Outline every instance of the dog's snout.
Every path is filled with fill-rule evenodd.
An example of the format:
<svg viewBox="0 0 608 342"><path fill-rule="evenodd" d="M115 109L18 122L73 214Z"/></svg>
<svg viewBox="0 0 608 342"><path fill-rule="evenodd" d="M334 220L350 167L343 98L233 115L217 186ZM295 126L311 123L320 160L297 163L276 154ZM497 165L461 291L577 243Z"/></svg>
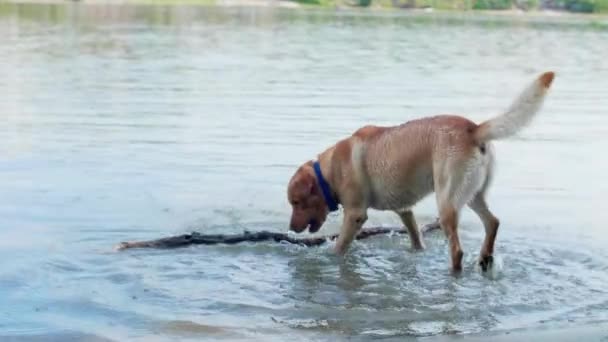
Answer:
<svg viewBox="0 0 608 342"><path fill-rule="evenodd" d="M291 230L295 232L301 232L306 228L307 224L306 222L305 222L300 218L296 216L291 218L290 225L289 224L290 230Z"/></svg>
<svg viewBox="0 0 608 342"><path fill-rule="evenodd" d="M290 230L295 231L297 231L299 227L298 226L295 219L293 218L292 218L289 225Z"/></svg>

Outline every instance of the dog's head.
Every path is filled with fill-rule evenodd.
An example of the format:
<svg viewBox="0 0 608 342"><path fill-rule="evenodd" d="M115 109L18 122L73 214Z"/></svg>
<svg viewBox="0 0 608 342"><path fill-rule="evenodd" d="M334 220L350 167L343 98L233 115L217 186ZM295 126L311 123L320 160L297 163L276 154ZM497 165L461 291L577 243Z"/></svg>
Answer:
<svg viewBox="0 0 608 342"><path fill-rule="evenodd" d="M318 184L312 166L310 162L301 166L292 177L288 185L288 192L287 190L288 200L292 207L292 214L290 224L290 229L298 233L304 231L307 227L311 233L317 232L326 220L329 211Z"/></svg>

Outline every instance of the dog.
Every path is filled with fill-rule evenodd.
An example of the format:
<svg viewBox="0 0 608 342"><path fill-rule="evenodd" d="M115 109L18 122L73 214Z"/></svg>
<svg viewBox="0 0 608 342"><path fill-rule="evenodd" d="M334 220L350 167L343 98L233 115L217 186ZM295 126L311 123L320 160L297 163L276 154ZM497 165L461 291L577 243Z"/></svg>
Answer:
<svg viewBox="0 0 608 342"><path fill-rule="evenodd" d="M452 271L461 271L463 254L457 231L459 213L466 204L479 216L485 229L485 238L481 248L479 264L484 271L492 266L494 247L499 221L489 208L485 196L491 182L495 161L495 155L491 141L512 136L528 125L542 106L545 96L553 81L555 74L549 71L542 74L529 85L503 114L478 125L464 117L453 115L440 115L413 120L397 126L386 127L366 126L322 152L315 160L308 161L299 167L288 183L287 196L292 209L290 229L299 233L307 228L312 234L322 227L330 211L336 211L341 204L343 208L343 220L335 247L336 254L344 255L355 236L368 218L367 209L394 211L400 218L408 231L412 247L417 250L425 248L412 209L415 204L431 193L435 192L439 215L439 223L449 242Z"/></svg>

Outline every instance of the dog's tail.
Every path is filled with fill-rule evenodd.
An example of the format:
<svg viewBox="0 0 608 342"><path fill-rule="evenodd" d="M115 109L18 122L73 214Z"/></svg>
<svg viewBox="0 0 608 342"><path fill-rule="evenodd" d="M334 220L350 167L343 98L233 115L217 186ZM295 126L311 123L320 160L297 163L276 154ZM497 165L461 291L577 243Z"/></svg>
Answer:
<svg viewBox="0 0 608 342"><path fill-rule="evenodd" d="M480 124L475 131L475 139L480 143L492 140L507 138L515 134L526 126L532 119L542 106L545 95L551 84L555 75L553 72L546 72L541 75L521 93L519 97L513 102L508 110L503 114Z"/></svg>

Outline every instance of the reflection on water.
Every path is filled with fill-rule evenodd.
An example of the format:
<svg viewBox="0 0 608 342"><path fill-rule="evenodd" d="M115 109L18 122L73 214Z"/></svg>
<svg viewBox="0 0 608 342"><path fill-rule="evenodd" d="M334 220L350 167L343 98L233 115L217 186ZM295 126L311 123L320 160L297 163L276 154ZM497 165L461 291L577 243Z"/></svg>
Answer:
<svg viewBox="0 0 608 342"><path fill-rule="evenodd" d="M0 9L0 112L3 118L0 135L0 336L122 340L177 339L281 339L287 334L296 340L454 334L606 321L608 266L603 195L608 189L602 175L608 166L602 152L608 147L605 87L608 74L605 24L578 18L489 17L454 14L433 15L331 11L148 6L19 5L1 4ZM396 124L421 116L442 113L463 113L478 122L500 112L535 74L552 68L559 75L540 118L518 138L497 143L499 169L489 201L502 222L497 243L499 266L491 275L481 275L474 264L483 236L481 224L468 211L461 220L466 269L460 278L449 275L447 245L440 231L426 235L427 250L415 254L404 237L380 237L357 243L346 258L336 258L328 246L312 248L271 244L185 248L180 250L111 252L117 241L152 238L185 231L234 232L249 229L285 230L289 215L284 186L297 165L365 123ZM398 225L398 218L388 213L371 212L369 225ZM435 205L429 198L416 209L420 223L434 219ZM322 233L336 232L340 218L334 216Z"/></svg>

